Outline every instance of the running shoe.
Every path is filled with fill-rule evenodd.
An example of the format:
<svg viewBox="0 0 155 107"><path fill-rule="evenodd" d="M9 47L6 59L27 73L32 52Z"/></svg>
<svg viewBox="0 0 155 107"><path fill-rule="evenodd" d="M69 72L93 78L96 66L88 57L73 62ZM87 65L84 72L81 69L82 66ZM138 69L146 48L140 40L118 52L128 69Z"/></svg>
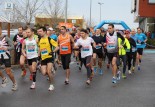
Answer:
<svg viewBox="0 0 155 107"><path fill-rule="evenodd" d="M54 90L54 86L52 85L51 84L48 90L49 91L53 91Z"/></svg>
<svg viewBox="0 0 155 107"><path fill-rule="evenodd" d="M100 68L98 71L100 75L103 75L103 70Z"/></svg>
<svg viewBox="0 0 155 107"><path fill-rule="evenodd" d="M131 75L132 73L129 69L128 73Z"/></svg>
<svg viewBox="0 0 155 107"><path fill-rule="evenodd" d="M113 77L112 79L112 83L116 84L117 82L117 81L116 77Z"/></svg>
<svg viewBox="0 0 155 107"><path fill-rule="evenodd" d="M24 70L23 72L22 70L21 76L24 77L26 76L26 70Z"/></svg>
<svg viewBox="0 0 155 107"><path fill-rule="evenodd" d="M2 80L1 88L2 86L3 88L6 87L8 80L5 76L5 79Z"/></svg>
<svg viewBox="0 0 155 107"><path fill-rule="evenodd" d="M90 80L89 78L86 82L87 85L90 85Z"/></svg>
<svg viewBox="0 0 155 107"><path fill-rule="evenodd" d="M124 79L126 79L126 76L123 72L122 77Z"/></svg>
<svg viewBox="0 0 155 107"><path fill-rule="evenodd" d="M121 71L118 71L117 74L117 80L120 80L121 78Z"/></svg>
<svg viewBox="0 0 155 107"><path fill-rule="evenodd" d="M138 71L140 71L140 66L138 66Z"/></svg>
<svg viewBox="0 0 155 107"><path fill-rule="evenodd" d="M69 83L68 79L67 81L66 79L64 83L66 84L64 85L66 85L70 84Z"/></svg>
<svg viewBox="0 0 155 107"><path fill-rule="evenodd" d="M98 72L97 71L97 66L94 66L94 73Z"/></svg>
<svg viewBox="0 0 155 107"><path fill-rule="evenodd" d="M12 89L12 91L16 91L17 89L17 84L15 84L17 83L13 84Z"/></svg>
<svg viewBox="0 0 155 107"><path fill-rule="evenodd" d="M30 88L31 89L35 89L35 82L33 82Z"/></svg>

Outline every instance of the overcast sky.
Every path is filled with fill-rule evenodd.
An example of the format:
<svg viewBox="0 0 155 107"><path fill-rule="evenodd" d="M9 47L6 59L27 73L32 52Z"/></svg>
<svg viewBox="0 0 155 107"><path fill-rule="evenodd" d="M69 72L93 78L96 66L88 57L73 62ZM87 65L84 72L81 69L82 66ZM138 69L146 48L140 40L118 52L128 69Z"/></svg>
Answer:
<svg viewBox="0 0 155 107"><path fill-rule="evenodd" d="M134 28L138 27L138 24L136 23L134 23L133 16L133 14L131 14L131 0L92 0L92 20L98 24L100 20L100 8L98 2L100 2L105 3L102 6L102 20L120 20L125 21L130 28ZM68 0L68 14L71 15L83 16L87 19L89 19L90 11L90 0Z"/></svg>

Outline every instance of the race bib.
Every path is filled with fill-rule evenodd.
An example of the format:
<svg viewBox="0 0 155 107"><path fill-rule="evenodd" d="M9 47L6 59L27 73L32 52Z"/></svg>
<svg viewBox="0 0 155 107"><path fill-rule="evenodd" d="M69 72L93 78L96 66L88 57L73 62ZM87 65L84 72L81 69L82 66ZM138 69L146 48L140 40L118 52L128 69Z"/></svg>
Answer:
<svg viewBox="0 0 155 107"><path fill-rule="evenodd" d="M48 55L48 53L47 49L42 49L41 52L42 55Z"/></svg>
<svg viewBox="0 0 155 107"><path fill-rule="evenodd" d="M96 49L101 49L101 46L96 46Z"/></svg>
<svg viewBox="0 0 155 107"><path fill-rule="evenodd" d="M29 45L28 48L28 52L35 52L35 45Z"/></svg>
<svg viewBox="0 0 155 107"><path fill-rule="evenodd" d="M134 47L132 47L132 52L135 52L136 50L136 48Z"/></svg>
<svg viewBox="0 0 155 107"><path fill-rule="evenodd" d="M108 44L107 47L107 49L113 49L117 46L114 44Z"/></svg>
<svg viewBox="0 0 155 107"><path fill-rule="evenodd" d="M62 46L61 50L64 51L68 51L68 46Z"/></svg>
<svg viewBox="0 0 155 107"><path fill-rule="evenodd" d="M87 47L83 47L82 50L82 51L86 52L90 50L88 45Z"/></svg>
<svg viewBox="0 0 155 107"><path fill-rule="evenodd" d="M6 52L4 50L0 50L0 54L2 54Z"/></svg>

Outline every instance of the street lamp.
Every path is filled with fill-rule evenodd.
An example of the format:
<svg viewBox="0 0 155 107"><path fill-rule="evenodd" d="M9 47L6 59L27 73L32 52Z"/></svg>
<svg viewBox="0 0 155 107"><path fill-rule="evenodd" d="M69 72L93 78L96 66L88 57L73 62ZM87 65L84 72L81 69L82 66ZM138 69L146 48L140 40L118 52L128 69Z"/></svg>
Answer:
<svg viewBox="0 0 155 107"><path fill-rule="evenodd" d="M101 8L102 4L103 4L105 3L98 2L98 3L100 6L100 23L101 21Z"/></svg>
<svg viewBox="0 0 155 107"><path fill-rule="evenodd" d="M90 0L90 21L89 25L91 28L91 12L92 4L92 0Z"/></svg>
<svg viewBox="0 0 155 107"><path fill-rule="evenodd" d="M67 12L68 0L66 0L65 5L65 27L67 23Z"/></svg>

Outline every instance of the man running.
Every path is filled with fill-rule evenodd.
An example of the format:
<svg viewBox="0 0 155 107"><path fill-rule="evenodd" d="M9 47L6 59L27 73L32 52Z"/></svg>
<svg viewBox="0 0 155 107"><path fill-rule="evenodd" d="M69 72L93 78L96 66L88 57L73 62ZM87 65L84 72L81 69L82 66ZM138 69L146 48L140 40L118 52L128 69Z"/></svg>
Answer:
<svg viewBox="0 0 155 107"><path fill-rule="evenodd" d="M65 26L61 26L60 31L61 29L61 33L58 37L58 42L59 46L60 50L59 48L60 51L61 59L64 71L65 69L66 71L66 75L65 84L68 85L69 83L70 70L69 65L71 60L72 46L74 46L74 40L72 36L65 31L67 31Z"/></svg>
<svg viewBox="0 0 155 107"><path fill-rule="evenodd" d="M23 41L22 46L22 54L23 54L25 58L27 58L29 69L32 74L33 80L33 82L30 88L33 89L35 89L36 77L36 68L37 64L38 52L38 44L37 46L38 39L34 37L33 30L34 29L29 28L26 30L27 36L27 38Z"/></svg>
<svg viewBox="0 0 155 107"><path fill-rule="evenodd" d="M56 42L52 39L51 39L46 35L47 31L48 30L44 27L40 27L38 30L39 34L40 34L41 38L38 42L40 54L41 56L41 71L44 76L47 75L48 75L50 84L50 87L47 89L50 91L54 90L53 81L53 74L51 73L53 65L52 64L52 59L53 55L52 57L52 52L57 52L55 50L58 50L58 49L57 45L58 46L57 42ZM57 48L54 50L53 49L52 51L51 45L55 47Z"/></svg>
<svg viewBox="0 0 155 107"><path fill-rule="evenodd" d="M134 48L132 49L132 52L133 52L133 58L132 57L133 61L132 61L132 72L134 72L135 71L136 58L137 58L137 45L136 46L134 51ZM136 33L135 29L133 29L131 30L131 34L130 37L135 40L134 41L135 41L135 43L137 44L137 36L135 35ZM135 51L135 52L134 52Z"/></svg>
<svg viewBox="0 0 155 107"><path fill-rule="evenodd" d="M92 36L92 38L95 42L96 43L96 47L93 47L93 61L94 71L96 74L97 70L96 61L97 55L99 59L98 60L99 69L98 70L99 74L102 75L103 73L102 67L103 53L103 46L104 42L103 44L104 40L103 36L101 36L101 30L100 29L96 29L96 35Z"/></svg>
<svg viewBox="0 0 155 107"><path fill-rule="evenodd" d="M114 26L113 24L109 24L108 26L108 30L105 36L104 37L104 42L105 42L107 43L103 44L107 46L107 50L108 58L111 63L112 69L113 74L112 83L117 83L117 67L116 62L118 54L118 38L121 38L123 42L125 40L123 36L119 33L114 31Z"/></svg>
<svg viewBox="0 0 155 107"><path fill-rule="evenodd" d="M146 35L143 33L142 32L141 28L137 28L137 34L136 35L138 44L137 42L137 58L138 70L140 70L140 65L143 53L143 49L146 47L146 43L147 39Z"/></svg>
<svg viewBox="0 0 155 107"><path fill-rule="evenodd" d="M12 89L12 91L16 91L17 89L17 84L15 80L14 76L11 70L11 61L10 50L13 50L14 48L13 44L10 39L6 36L2 36L2 34L1 36L2 32L0 32L0 62L1 66L3 63L5 66L5 70L7 74L11 80L13 84ZM6 77L5 77L1 71L0 70L0 75L2 78L2 82L1 86L4 87L5 87L8 81Z"/></svg>

